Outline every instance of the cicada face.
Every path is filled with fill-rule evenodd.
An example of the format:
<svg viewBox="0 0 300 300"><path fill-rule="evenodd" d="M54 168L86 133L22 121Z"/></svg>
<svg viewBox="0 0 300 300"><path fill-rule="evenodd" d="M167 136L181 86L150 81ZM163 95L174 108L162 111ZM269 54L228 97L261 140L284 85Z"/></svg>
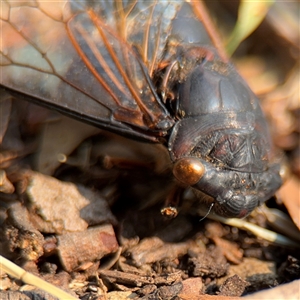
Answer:
<svg viewBox="0 0 300 300"><path fill-rule="evenodd" d="M215 38L207 32L207 26L200 21L199 15L203 9L198 2L188 3L184 1L86 1L45 2L24 2L4 1L2 5L1 16L2 39L0 69L2 75L1 86L15 95L48 107L119 134L146 141L163 143L168 149L174 165L174 175L182 183L209 196L215 204L216 211L223 215L241 217L272 196L281 183L279 175L279 165L272 162L271 144L263 115L257 99L243 80L214 45Z"/></svg>

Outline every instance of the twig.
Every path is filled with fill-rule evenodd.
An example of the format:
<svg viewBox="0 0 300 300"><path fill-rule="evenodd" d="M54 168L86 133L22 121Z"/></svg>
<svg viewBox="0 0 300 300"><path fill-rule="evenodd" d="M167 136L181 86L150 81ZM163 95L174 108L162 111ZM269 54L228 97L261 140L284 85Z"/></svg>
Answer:
<svg viewBox="0 0 300 300"><path fill-rule="evenodd" d="M26 271L10 261L2 256L0 256L0 270L15 278L20 280L27 284L33 285L34 286L47 292L57 298L63 300L77 300L79 299L58 288L51 284L32 274Z"/></svg>
<svg viewBox="0 0 300 300"><path fill-rule="evenodd" d="M209 214L208 218L215 220L227 225L233 226L239 228L243 230L247 230L251 232L257 236L266 240L273 243L280 245L291 247L295 247L300 248L300 244L282 235L270 230L261 227L246 221L242 219L234 219L236 218L228 219L215 215Z"/></svg>

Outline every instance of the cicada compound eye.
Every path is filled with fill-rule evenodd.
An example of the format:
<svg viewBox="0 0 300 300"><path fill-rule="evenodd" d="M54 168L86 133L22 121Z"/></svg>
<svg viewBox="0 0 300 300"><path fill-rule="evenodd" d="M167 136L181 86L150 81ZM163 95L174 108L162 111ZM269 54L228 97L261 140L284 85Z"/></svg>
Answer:
<svg viewBox="0 0 300 300"><path fill-rule="evenodd" d="M186 157L180 159L175 162L173 169L173 173L176 178L177 179L181 182L187 185L193 185L195 184L201 179L205 172L205 168L203 164L199 161L199 159L191 157Z"/></svg>

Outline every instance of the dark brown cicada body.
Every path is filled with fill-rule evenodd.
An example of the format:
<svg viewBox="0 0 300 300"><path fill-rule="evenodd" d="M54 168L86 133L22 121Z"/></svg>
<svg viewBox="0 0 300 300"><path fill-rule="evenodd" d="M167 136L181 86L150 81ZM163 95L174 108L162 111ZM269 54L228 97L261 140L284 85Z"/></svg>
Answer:
<svg viewBox="0 0 300 300"><path fill-rule="evenodd" d="M199 4L181 1L70 1L50 2L34 1L22 2L2 1L1 20L2 35L1 54L1 86L15 95L54 109L113 132L143 141L163 143L168 149L171 159L174 163L173 172L179 182L196 190L195 195L204 195L213 204L216 212L225 216L242 217L248 214L257 206L270 198L281 185L278 163L273 163L271 144L266 123L257 98L233 67L216 48L216 42L207 29Z"/></svg>

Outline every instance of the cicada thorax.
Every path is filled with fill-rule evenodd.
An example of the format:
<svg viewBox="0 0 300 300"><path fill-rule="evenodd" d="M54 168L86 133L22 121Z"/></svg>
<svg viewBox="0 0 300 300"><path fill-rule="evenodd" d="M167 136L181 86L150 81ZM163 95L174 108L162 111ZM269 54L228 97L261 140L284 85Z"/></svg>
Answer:
<svg viewBox="0 0 300 300"><path fill-rule="evenodd" d="M211 61L219 57L215 48L208 46L198 46L182 45L178 43L178 41L171 39L166 46L165 56L161 59L160 63L154 73L152 79L163 102L175 120L179 120L183 117L184 111L179 109L180 100L179 99L179 87L188 77L195 68L196 66L201 64L207 60Z"/></svg>

